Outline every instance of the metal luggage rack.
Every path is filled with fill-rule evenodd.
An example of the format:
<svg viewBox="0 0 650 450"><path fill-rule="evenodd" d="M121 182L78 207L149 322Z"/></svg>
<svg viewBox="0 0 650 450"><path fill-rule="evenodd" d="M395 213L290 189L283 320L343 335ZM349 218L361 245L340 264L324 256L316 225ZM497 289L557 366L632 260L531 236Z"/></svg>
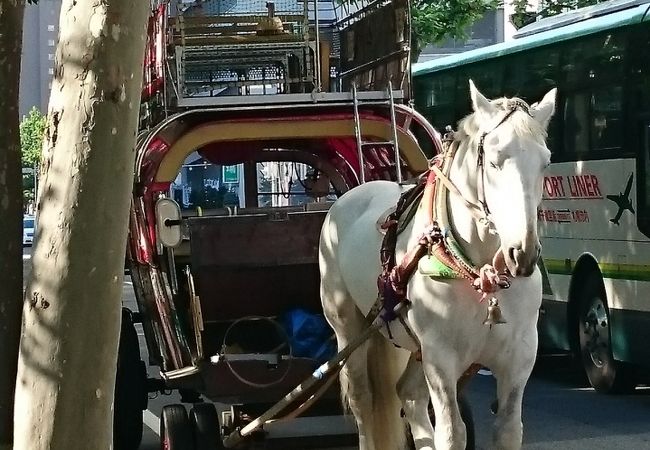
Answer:
<svg viewBox="0 0 650 450"><path fill-rule="evenodd" d="M211 16L180 15L171 21L175 60L174 73L170 73L177 98L177 106L181 107L200 97L202 105L216 106L231 102L232 97L247 96L255 92L254 87L266 94L285 94L291 92L307 93L313 90L315 85L315 73L313 57L314 48L313 38L309 29L309 10L306 2L292 4L281 1L268 5L267 13L256 10L263 8L263 3L255 0L245 3L250 9L244 14L241 10L244 6L235 4ZM275 6L278 2L284 10L275 12ZM278 28L265 29L269 24L277 26L281 24Z"/></svg>

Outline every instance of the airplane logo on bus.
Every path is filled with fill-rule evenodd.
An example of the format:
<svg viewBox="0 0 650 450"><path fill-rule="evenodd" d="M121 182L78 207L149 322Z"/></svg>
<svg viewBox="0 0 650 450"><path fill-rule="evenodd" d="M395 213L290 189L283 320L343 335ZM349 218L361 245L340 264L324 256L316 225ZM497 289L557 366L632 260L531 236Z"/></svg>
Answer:
<svg viewBox="0 0 650 450"><path fill-rule="evenodd" d="M619 208L614 218L610 218L609 221L617 225L620 225L619 221L624 211L629 210L632 214L636 213L631 203L629 196L632 187L633 179L633 172L629 177L626 186L625 191L621 192L617 195L607 195L606 198L610 200L615 202Z"/></svg>

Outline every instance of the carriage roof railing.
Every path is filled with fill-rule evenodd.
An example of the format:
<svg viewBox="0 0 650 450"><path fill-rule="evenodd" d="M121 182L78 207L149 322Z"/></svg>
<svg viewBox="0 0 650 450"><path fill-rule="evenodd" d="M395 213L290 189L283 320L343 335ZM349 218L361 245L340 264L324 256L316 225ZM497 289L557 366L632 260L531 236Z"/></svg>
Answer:
<svg viewBox="0 0 650 450"><path fill-rule="evenodd" d="M277 0L270 2L263 0L207 0L200 2L171 1L162 3L169 5L165 41L173 48L165 68L165 75L168 80L165 109L266 104L329 102L352 101L351 93L336 91L349 90L349 86L342 88L338 85L343 76L351 76L402 55L404 50L390 52L386 57L360 63L358 67L339 69L338 64L341 44L339 35L341 30L366 17L379 8L388 4L391 0L340 2L336 0ZM260 24L273 18L282 22L278 33L260 33ZM365 100L387 100L384 82ZM396 82L395 99L399 101L406 96L399 88L403 84ZM374 86L357 83L360 90L375 90ZM327 77L332 87L323 89L323 77ZM322 47L320 39L326 40L330 46ZM321 51L330 51L324 60L321 56Z"/></svg>

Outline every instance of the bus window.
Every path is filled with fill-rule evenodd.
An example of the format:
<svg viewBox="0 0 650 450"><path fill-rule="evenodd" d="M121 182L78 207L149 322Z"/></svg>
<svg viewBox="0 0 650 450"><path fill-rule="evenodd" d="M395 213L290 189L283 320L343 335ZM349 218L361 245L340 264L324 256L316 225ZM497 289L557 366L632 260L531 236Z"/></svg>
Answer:
<svg viewBox="0 0 650 450"><path fill-rule="evenodd" d="M469 89L469 81L470 77L468 69L456 70L457 80L455 98L455 106L457 115L456 119L459 119L471 112L471 103ZM476 84L479 90L482 92L483 88L480 84Z"/></svg>
<svg viewBox="0 0 650 450"><path fill-rule="evenodd" d="M589 94L586 92L577 92L566 96L563 113L564 129L564 147L566 152L579 155L584 155L588 152L589 146Z"/></svg>
<svg viewBox="0 0 650 450"><path fill-rule="evenodd" d="M503 97L502 86L502 81L503 67L501 63L497 61L498 62L482 63L474 64L469 69L466 77L471 78L480 91L488 98ZM462 78L459 83L463 82Z"/></svg>
<svg viewBox="0 0 650 450"><path fill-rule="evenodd" d="M505 66L506 74L504 78L504 95L520 97L527 101L536 101L552 88L557 86L558 82L559 66L559 50L555 47L550 48L545 48L515 56Z"/></svg>
<svg viewBox="0 0 650 450"><path fill-rule="evenodd" d="M426 91L428 95L426 99L426 106L429 107L446 106L453 105L454 101L455 81L455 76L452 74L444 74L429 78L429 82Z"/></svg>
<svg viewBox="0 0 650 450"><path fill-rule="evenodd" d="M622 148L623 138L623 122L622 95L623 89L619 86L615 86L597 90L592 93L591 100L591 148L594 150L605 150L618 149Z"/></svg>
<svg viewBox="0 0 650 450"><path fill-rule="evenodd" d="M415 90L416 94L415 99L416 106L423 114L438 130L442 132L445 126L450 125L455 126L454 102L455 98L456 82L456 78L454 74L433 74L415 80Z"/></svg>
<svg viewBox="0 0 650 450"><path fill-rule="evenodd" d="M503 83L503 95L508 96L515 96L523 98L522 89L525 84L525 75L524 73L526 69L524 65L523 55L517 55L509 57L503 61L505 69L505 73Z"/></svg>
<svg viewBox="0 0 650 450"><path fill-rule="evenodd" d="M589 77L597 83L607 81L620 79L624 72L624 62L623 58L625 47L624 35L621 33L616 34L607 34L595 39L593 43L595 49L592 57L588 58Z"/></svg>
<svg viewBox="0 0 650 450"><path fill-rule="evenodd" d="M610 80L620 79L623 75L624 36L619 34L605 34L574 42L569 42L562 45L562 71L567 85L575 87L584 86L585 83L601 83Z"/></svg>

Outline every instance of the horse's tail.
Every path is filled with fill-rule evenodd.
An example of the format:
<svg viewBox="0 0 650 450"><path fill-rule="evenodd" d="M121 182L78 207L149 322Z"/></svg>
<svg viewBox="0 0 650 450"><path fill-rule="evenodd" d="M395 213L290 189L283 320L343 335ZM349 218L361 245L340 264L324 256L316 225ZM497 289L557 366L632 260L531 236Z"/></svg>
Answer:
<svg viewBox="0 0 650 450"><path fill-rule="evenodd" d="M368 367L369 387L373 404L372 436L377 450L384 450L403 449L407 448L407 435L406 422L401 416L402 405L397 393L397 383L404 370L408 356L404 351L397 348L380 334L376 332L370 340L367 356L368 360Z"/></svg>

